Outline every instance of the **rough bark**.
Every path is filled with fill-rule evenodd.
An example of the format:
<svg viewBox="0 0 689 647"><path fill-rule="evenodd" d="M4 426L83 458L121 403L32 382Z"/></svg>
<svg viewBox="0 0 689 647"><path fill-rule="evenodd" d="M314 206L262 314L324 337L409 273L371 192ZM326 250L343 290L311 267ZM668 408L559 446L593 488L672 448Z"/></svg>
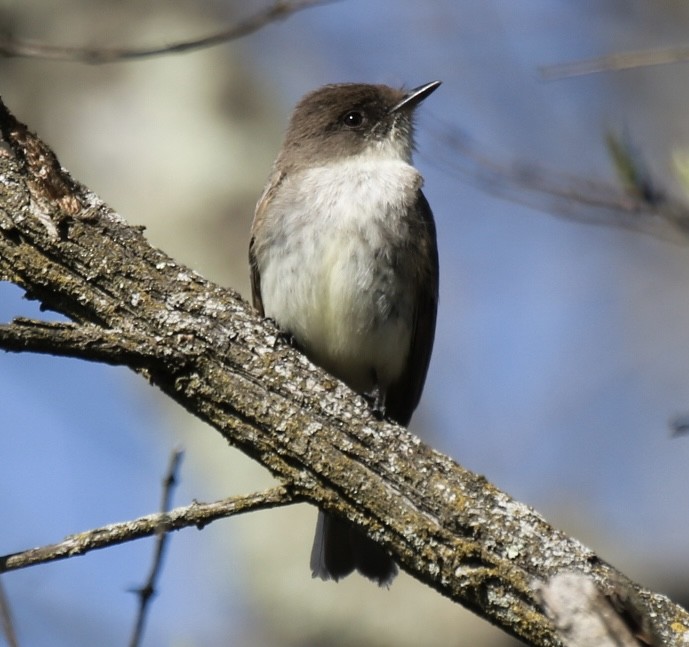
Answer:
<svg viewBox="0 0 689 647"><path fill-rule="evenodd" d="M606 596L623 588L634 592L634 614L653 621L654 644L681 645L689 626L689 614L662 596L639 588L581 544L552 527L540 515L421 442L404 428L374 418L365 400L310 363L287 343L271 323L261 320L237 294L209 282L148 244L141 230L132 227L60 167L52 152L0 105L0 280L12 281L45 306L69 316L74 324L48 325L23 321L0 328L0 348L53 353L130 366L277 476L295 496L349 518L387 548L410 574L528 643L543 646L561 644L534 591L534 582L568 570L589 576Z"/></svg>

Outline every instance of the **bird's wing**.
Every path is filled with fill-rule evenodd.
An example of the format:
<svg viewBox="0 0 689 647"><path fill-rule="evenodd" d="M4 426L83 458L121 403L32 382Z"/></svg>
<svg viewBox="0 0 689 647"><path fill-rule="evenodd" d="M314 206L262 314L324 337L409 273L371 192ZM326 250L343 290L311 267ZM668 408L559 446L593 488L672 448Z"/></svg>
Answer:
<svg viewBox="0 0 689 647"><path fill-rule="evenodd" d="M385 397L386 414L392 419L403 425L407 425L421 397L430 360L434 340L438 300L439 278L439 268L435 225L432 212L423 192L419 189L416 204L416 216L413 220L417 224L416 241L420 257L428 259L429 263L420 263L418 274L414 279L415 303L415 313L410 348L405 368L399 379L388 387Z"/></svg>
<svg viewBox="0 0 689 647"><path fill-rule="evenodd" d="M261 294L260 281L260 275L256 250L256 231L263 225L266 215L267 208L275 192L282 182L284 178L284 173L276 172L271 178L257 204L252 225L252 233L249 248L249 261L252 296L252 301L254 306L261 316L265 316L265 312Z"/></svg>

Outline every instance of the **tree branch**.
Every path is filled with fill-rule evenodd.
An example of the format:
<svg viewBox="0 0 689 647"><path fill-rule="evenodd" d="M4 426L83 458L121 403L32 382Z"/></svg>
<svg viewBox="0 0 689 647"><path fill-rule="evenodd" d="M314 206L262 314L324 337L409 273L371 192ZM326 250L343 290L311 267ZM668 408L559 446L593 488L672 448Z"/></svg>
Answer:
<svg viewBox="0 0 689 647"><path fill-rule="evenodd" d="M91 64L101 64L136 60L170 54L177 54L207 48L246 36L259 30L269 24L284 19L301 10L336 1L337 0L276 0L271 6L238 23L218 32L204 37L157 47L131 48L72 47L68 46L56 46L9 38L0 38L0 56L11 57L37 58L46 60L73 61Z"/></svg>
<svg viewBox="0 0 689 647"><path fill-rule="evenodd" d="M188 506L177 508L165 513L150 514L133 520L109 525L69 536L59 543L31 549L7 555L0 556L0 573L65 559L135 540L153 536L161 532L168 532L194 526L200 529L217 520L249 512L290 505L300 500L290 490L281 485L264 491L248 495L231 497L208 504L194 503Z"/></svg>
<svg viewBox="0 0 689 647"><path fill-rule="evenodd" d="M0 580L0 625L2 628L2 633L7 643L8 647L19 647L19 644L14 626L14 623L8 599L1 579Z"/></svg>
<svg viewBox="0 0 689 647"><path fill-rule="evenodd" d="M676 243L686 243L689 238L689 208L685 203L665 192L648 172L643 161L626 136L608 133L604 139L619 184L564 174L526 160L503 160L484 150L464 133L451 124L439 122L434 132L436 143L433 156L426 160L450 175L480 188L488 194L568 219L586 224L627 229Z"/></svg>
<svg viewBox="0 0 689 647"><path fill-rule="evenodd" d="M139 231L128 226L92 193L72 180L46 146L0 105L0 132L6 145L0 147L0 273L52 308L78 322L146 336L151 344L173 345L187 358L184 364L161 362L146 372L151 382L289 485L295 496L349 519L385 547L410 574L530 644L548 646L561 644L532 587L533 578L543 581L562 570L587 574L604 594L621 582L635 591L648 617L653 618L664 645L680 645L689 627L689 614L664 597L636 586L584 546L549 525L540 515L448 458L427 447L402 427L375 418L364 399L311 363L282 339L274 325L260 319L233 291L219 288L150 246Z"/></svg>
<svg viewBox="0 0 689 647"><path fill-rule="evenodd" d="M689 47L685 46L652 49L613 53L606 55L577 61L540 66L539 73L544 80L550 81L605 72L614 72L644 67L683 62L689 61Z"/></svg>
<svg viewBox="0 0 689 647"><path fill-rule="evenodd" d="M157 583L162 569L163 559L169 539L169 534L161 526L156 529L156 538L153 562L145 584L135 590L139 599L139 607L133 632L128 647L140 647L148 611L150 607L150 603L156 592ZM177 447L172 453L166 475L163 481L163 492L161 504L161 514L167 513L171 506L173 490L177 483L177 473L183 457L183 451Z"/></svg>
<svg viewBox="0 0 689 647"><path fill-rule="evenodd" d="M123 365L133 368L152 368L161 364L182 366L186 360L183 354L168 344L162 345L151 345L148 338L133 330L125 331L119 329L109 330L93 324L78 324L59 322L47 322L18 317L9 325L0 325L0 346L4 351L41 353L81 359L115 365Z"/></svg>

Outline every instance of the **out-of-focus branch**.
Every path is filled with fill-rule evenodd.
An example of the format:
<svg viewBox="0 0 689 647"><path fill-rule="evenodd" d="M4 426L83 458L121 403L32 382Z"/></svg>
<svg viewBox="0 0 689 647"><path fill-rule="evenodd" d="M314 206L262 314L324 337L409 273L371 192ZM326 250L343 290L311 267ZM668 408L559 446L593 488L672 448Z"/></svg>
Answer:
<svg viewBox="0 0 689 647"><path fill-rule="evenodd" d="M671 197L648 173L637 151L630 145L628 138L608 133L605 142L619 184L564 174L523 160L503 160L483 150L464 133L452 125L443 123L436 127L434 134L437 143L428 162L449 174L479 188L489 194L551 214L586 224L626 229L649 235L671 242L686 244L689 240L689 206Z"/></svg>
<svg viewBox="0 0 689 647"><path fill-rule="evenodd" d="M8 647L19 647L19 645L15 629L9 602L1 579L0 580L0 625Z"/></svg>
<svg viewBox="0 0 689 647"><path fill-rule="evenodd" d="M68 536L59 543L31 549L7 555L0 556L0 573L11 571L85 554L94 550L106 548L130 541L193 526L201 529L213 521L249 512L290 505L300 500L284 486L277 486L264 491L247 495L231 497L211 503L194 503L188 506L176 508L165 513L150 514L133 520L109 525Z"/></svg>
<svg viewBox="0 0 689 647"><path fill-rule="evenodd" d="M539 67L539 73L544 80L550 81L605 72L612 72L674 63L685 62L689 60L689 46L676 47L616 53L573 62L548 65Z"/></svg>
<svg viewBox="0 0 689 647"><path fill-rule="evenodd" d="M661 595L639 588L584 546L548 524L540 515L447 457L424 445L406 429L375 417L366 400L314 365L284 340L273 324L260 318L236 294L211 283L149 245L139 230L130 227L89 191L71 179L48 148L0 105L0 275L77 323L144 335L149 343L173 346L185 361L168 363L163 360L144 370L148 380L278 477L298 498L349 520L391 553L408 573L533 646L561 645L531 585L564 570L586 574L604 593L621 581L632 588L667 646L681 645L689 627L689 614ZM154 534L161 523L153 522L149 528Z"/></svg>
<svg viewBox="0 0 689 647"><path fill-rule="evenodd" d="M249 35L276 21L284 19L301 10L333 2L337 0L277 0L272 5L241 21L216 33L203 37L156 47L133 48L113 47L86 47L58 46L23 40L13 39L8 37L0 38L0 56L34 58L62 61L73 61L91 64L100 64L135 60L171 54L177 54L207 48Z"/></svg>

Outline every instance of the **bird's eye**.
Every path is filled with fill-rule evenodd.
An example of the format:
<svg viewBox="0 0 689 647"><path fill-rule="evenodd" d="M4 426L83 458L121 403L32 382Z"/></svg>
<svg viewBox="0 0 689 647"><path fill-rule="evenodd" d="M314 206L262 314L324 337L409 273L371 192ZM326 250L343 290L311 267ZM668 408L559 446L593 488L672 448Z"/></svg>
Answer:
<svg viewBox="0 0 689 647"><path fill-rule="evenodd" d="M356 128L362 125L364 120L364 116L361 111L354 110L346 113L342 120L344 125L350 128Z"/></svg>

